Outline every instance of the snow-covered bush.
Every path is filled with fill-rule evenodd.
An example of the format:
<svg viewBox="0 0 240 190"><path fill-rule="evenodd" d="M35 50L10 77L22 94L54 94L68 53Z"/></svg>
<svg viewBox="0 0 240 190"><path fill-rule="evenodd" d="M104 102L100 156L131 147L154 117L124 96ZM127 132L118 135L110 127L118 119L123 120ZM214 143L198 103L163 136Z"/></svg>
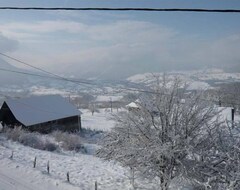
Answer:
<svg viewBox="0 0 240 190"><path fill-rule="evenodd" d="M44 148L44 150L52 152L58 150L59 149L58 145L47 140L45 143Z"/></svg>
<svg viewBox="0 0 240 190"><path fill-rule="evenodd" d="M7 139L10 139L14 141L18 141L20 137L21 136L25 133L24 132L21 127L14 127L16 128L11 129L13 128L7 128L6 127L5 132Z"/></svg>
<svg viewBox="0 0 240 190"><path fill-rule="evenodd" d="M60 145L63 149L72 151L73 150L78 152L79 151L85 151L84 148L83 144L82 144L80 136L76 135L78 134L73 134L65 132L58 131L54 131L52 134L56 141L60 143Z"/></svg>
<svg viewBox="0 0 240 190"><path fill-rule="evenodd" d="M41 139L43 138L41 138L35 133L23 132L23 134L19 136L19 139L17 141L21 143L26 146L30 146L30 147L42 150L44 150L44 148L45 142Z"/></svg>
<svg viewBox="0 0 240 190"><path fill-rule="evenodd" d="M18 142L26 146L30 146L30 147L42 150L53 151L57 150L58 148L57 144L55 144L46 138L44 138L44 136L38 133L32 133L24 130L19 127L15 127L14 129L8 128L5 132L7 139Z"/></svg>

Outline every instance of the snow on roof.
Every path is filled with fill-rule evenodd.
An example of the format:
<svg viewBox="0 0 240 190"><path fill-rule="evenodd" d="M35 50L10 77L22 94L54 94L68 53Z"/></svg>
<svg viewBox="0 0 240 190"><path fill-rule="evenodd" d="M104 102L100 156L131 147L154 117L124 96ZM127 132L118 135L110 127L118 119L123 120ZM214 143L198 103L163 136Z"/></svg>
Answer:
<svg viewBox="0 0 240 190"><path fill-rule="evenodd" d="M134 102L129 103L131 104L126 105L127 108L139 108L139 106Z"/></svg>
<svg viewBox="0 0 240 190"><path fill-rule="evenodd" d="M59 95L48 95L44 96L33 96L28 98L16 99L12 99L6 100L6 104L8 105L16 119L24 125L26 126L30 126L35 124L42 123L68 117L80 115L81 113L80 111L62 97Z"/></svg>

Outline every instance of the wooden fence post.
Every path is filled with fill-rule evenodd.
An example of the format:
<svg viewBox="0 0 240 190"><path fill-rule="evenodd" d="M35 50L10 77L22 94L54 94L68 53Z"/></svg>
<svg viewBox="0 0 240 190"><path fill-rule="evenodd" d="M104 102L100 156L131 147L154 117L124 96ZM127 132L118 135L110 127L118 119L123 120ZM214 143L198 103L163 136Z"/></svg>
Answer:
<svg viewBox="0 0 240 190"><path fill-rule="evenodd" d="M37 167L36 166L37 157L35 156L33 164L33 168Z"/></svg>
<svg viewBox="0 0 240 190"><path fill-rule="evenodd" d="M69 172L67 172L67 181L70 182L70 179Z"/></svg>
<svg viewBox="0 0 240 190"><path fill-rule="evenodd" d="M97 181L95 181L95 190L97 190L98 186L97 185Z"/></svg>
<svg viewBox="0 0 240 190"><path fill-rule="evenodd" d="M50 173L50 169L49 160L47 163L47 169L48 175Z"/></svg>
<svg viewBox="0 0 240 190"><path fill-rule="evenodd" d="M13 156L14 152L12 151L10 158L11 159L13 159Z"/></svg>

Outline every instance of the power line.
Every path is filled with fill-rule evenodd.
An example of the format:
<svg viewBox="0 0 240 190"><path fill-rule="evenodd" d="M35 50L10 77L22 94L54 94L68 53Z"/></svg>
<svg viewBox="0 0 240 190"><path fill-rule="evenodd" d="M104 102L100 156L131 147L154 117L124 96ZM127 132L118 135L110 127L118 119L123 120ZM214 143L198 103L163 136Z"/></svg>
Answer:
<svg viewBox="0 0 240 190"><path fill-rule="evenodd" d="M73 81L69 80L66 81L66 80L59 78L58 78L51 76L43 75L32 73L21 71L12 70L3 68L0 68L0 71L2 71L6 72L19 74L23 75L27 75L36 77L45 78L56 80L66 82L73 82ZM75 85L76 84L81 85L79 84L83 85L88 88L90 87L88 86L86 86L87 85L80 83L82 82L77 83L74 81ZM72 91L68 91L64 90L69 93L73 93Z"/></svg>
<svg viewBox="0 0 240 190"><path fill-rule="evenodd" d="M71 82L72 82L79 85L81 84L81 85L85 84L90 85L98 85L96 84L91 82L86 82L75 80L70 79L68 78L62 77L54 73L50 72L47 71L38 67L34 66L30 64L15 58L0 52L0 56L1 55L13 60L28 66L43 72L47 74L49 74L52 76L49 76L37 74L27 72L11 70L9 69L0 68L0 71L4 71L9 72L26 75L36 76L38 77L47 78L64 81ZM125 90L133 92L147 93L150 94L158 94L162 95L162 93L151 91L136 88L118 87L121 90ZM209 100L203 99L201 100L208 101L216 103L217 102L213 100ZM231 102L227 102L225 101L221 103L225 103L229 104ZM169 94L165 94L163 95L167 95ZM235 104L238 105L240 104Z"/></svg>
<svg viewBox="0 0 240 190"><path fill-rule="evenodd" d="M39 77L44 78L49 78L59 80L61 79L55 77L43 75L36 74L27 72L13 70L2 68L0 68L0 71L4 71L14 73L27 75Z"/></svg>
<svg viewBox="0 0 240 190"><path fill-rule="evenodd" d="M1 71L13 72L14 73L23 74L40 77L45 78L58 79L69 82L72 82L77 84L88 85L96 85L98 84L91 82L93 81L83 80L81 78L81 82L80 80L74 80L69 78L63 77L59 75L52 72L47 71L39 67L37 67L25 62L13 57L0 52L0 56L1 55L10 59L18 62L27 66L35 69L45 73L53 76L54 77L43 75L35 74L27 72L20 71L16 71L2 68L0 68ZM120 87L119 88L123 90L127 90L131 91L136 92L148 93L157 94L157 92L149 91L144 90L135 88L136 89L132 88ZM227 94L233 94L229 92L228 92Z"/></svg>
<svg viewBox="0 0 240 190"><path fill-rule="evenodd" d="M66 79L58 78L56 77L43 75L37 74L26 72L13 70L2 68L0 68L0 71L4 71L7 72L20 74L24 75L37 76L35 77L47 78L57 80L65 81L69 82L73 82L77 84L81 84L83 82L79 81L65 80ZM122 90L126 90L135 92L139 92L152 93L156 94L157 92L143 90L131 88L119 87ZM90 85L95 85L97 84L91 83L87 83Z"/></svg>
<svg viewBox="0 0 240 190"><path fill-rule="evenodd" d="M66 11L133 11L152 12L203 12L222 13L240 13L240 10L238 9L211 9L191 8L106 8L102 7L102 8L93 7L89 8L85 7L75 7L77 8L71 7L0 7L0 10L28 10L47 11L57 11L61 10Z"/></svg>
<svg viewBox="0 0 240 190"><path fill-rule="evenodd" d="M26 72L10 70L2 68L0 68L1 71L5 71L10 72L21 74L25 74L29 75L34 76L45 78L58 79L62 80L79 84L86 85L84 84L91 85L98 85L92 82L92 81L90 82L86 80L82 81L84 80L78 81L80 80L75 80L64 77L61 76L52 72L47 71L41 68L37 67L25 62L13 57L0 52L0 56L1 55L10 59L18 62L27 66L35 69L50 75L54 76L55 77L50 77L50 76L35 74ZM137 89L123 87L119 87L123 90L127 90L135 92L151 93L155 93L156 95L156 92L149 91ZM227 94L233 94L229 92L228 92Z"/></svg>
<svg viewBox="0 0 240 190"><path fill-rule="evenodd" d="M60 78L59 79L75 83L87 84L91 84L92 85L91 83L85 81L81 81L75 80L60 76L60 75L47 71L39 67L34 66L30 64L15 58L0 52L0 56L1 55L8 58L9 59L13 60L20 63L32 68L36 69L37 70L53 76L56 78ZM20 71L19 73L21 73Z"/></svg>
<svg viewBox="0 0 240 190"><path fill-rule="evenodd" d="M22 75L27 75L36 77L45 78L56 80L64 82L71 82L79 85L82 84L81 85L86 87L89 88L91 87L87 86L86 85L81 83L81 82L77 83L74 80L74 82L70 80L67 80L67 81L63 79L54 77L52 76L43 75L32 73L21 71L12 70L3 68L0 68L0 71L8 72L10 73L14 73ZM73 93L72 91L66 90L65 91L69 93Z"/></svg>
<svg viewBox="0 0 240 190"><path fill-rule="evenodd" d="M2 71L14 73L33 76L44 78L47 78L57 80L66 81L66 80L50 76L41 75L32 73L25 72L12 70L1 68L0 67L0 71ZM119 87L120 90L124 90L134 92L152 94L168 95L169 94L164 94L157 92L145 90L135 88ZM204 101L208 101L216 103L218 101L214 100L200 99ZM221 101L222 103L231 104L231 102L223 101ZM0 95L7 97L7 95L1 94ZM78 83L74 82L76 84L81 84L81 82ZM73 82L70 80L68 80L68 82ZM110 93L103 93L105 95ZM235 103L236 105L240 105L240 104ZM69 93L73 93L71 92L69 91ZM96 84L91 84L94 85ZM231 94L233 93L228 93Z"/></svg>
<svg viewBox="0 0 240 190"><path fill-rule="evenodd" d="M75 83L77 84L98 85L92 82L90 82L74 80L64 77L61 76L51 72L45 70L41 68L37 67L25 62L20 60L13 57L0 52L0 56L1 55L10 59L18 62L27 66L35 69L50 75L55 77L47 77L49 78L59 79L62 80ZM41 77L46 77L46 76L24 72L11 70L0 68L0 70L5 71L12 72L20 74L24 74L29 75ZM123 90L127 90L135 92L140 92L156 94L156 92L143 90L130 88L120 87L119 88Z"/></svg>

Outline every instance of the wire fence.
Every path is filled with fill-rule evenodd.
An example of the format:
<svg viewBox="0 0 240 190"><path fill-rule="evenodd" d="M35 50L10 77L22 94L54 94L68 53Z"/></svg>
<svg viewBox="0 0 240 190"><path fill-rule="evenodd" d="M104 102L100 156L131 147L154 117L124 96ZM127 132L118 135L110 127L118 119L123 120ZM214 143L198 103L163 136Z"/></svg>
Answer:
<svg viewBox="0 0 240 190"><path fill-rule="evenodd" d="M52 161L50 160L44 159L37 155L30 160L26 161L20 160L19 159L22 155L17 153L19 152L18 151L14 151L10 149L9 149L6 154L0 154L0 160L7 159L11 160L11 161L19 164L20 163L29 168L31 167L35 170L40 171L43 175L47 175L51 178L57 180L62 180L62 182L66 182L73 186L80 187L83 185L88 186L88 190L89 189L98 190L112 189L112 187L116 187L117 188L113 188L117 190L122 184L123 183L130 183L127 178L127 176L125 179L118 181L119 180L107 181L108 182L98 179L99 178L90 179L91 182L92 180L92 184L89 184L89 180L86 185L81 182L81 176L82 178L81 172L71 171L71 168L66 168L65 166L65 170L63 170L59 171L59 166ZM0 146L6 148L6 147L0 144ZM57 168L58 172L55 172Z"/></svg>

